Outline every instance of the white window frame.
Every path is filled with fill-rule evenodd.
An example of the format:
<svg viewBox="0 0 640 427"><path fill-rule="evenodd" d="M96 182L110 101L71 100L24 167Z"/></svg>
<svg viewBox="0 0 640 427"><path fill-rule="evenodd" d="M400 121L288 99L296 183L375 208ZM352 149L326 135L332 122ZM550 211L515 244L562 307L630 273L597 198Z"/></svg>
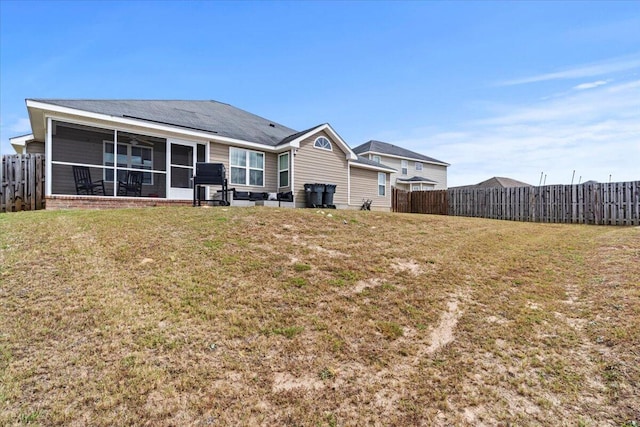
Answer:
<svg viewBox="0 0 640 427"><path fill-rule="evenodd" d="M378 174L378 196L386 197L386 173L380 172ZM382 185L381 182L381 177L382 179Z"/></svg>
<svg viewBox="0 0 640 427"><path fill-rule="evenodd" d="M332 151L332 145L328 138L327 138L323 136L320 136L315 139L313 147L315 148L330 151ZM324 142L320 147L319 142L320 141L326 141L326 145Z"/></svg>
<svg viewBox="0 0 640 427"><path fill-rule="evenodd" d="M423 164L420 162L415 162L415 170L418 171L422 171L423 169Z"/></svg>
<svg viewBox="0 0 640 427"><path fill-rule="evenodd" d="M290 176L289 172L290 168L289 164L290 162L289 152L285 152L287 153L283 153L279 154L278 159L278 186L279 188L284 187L290 187ZM285 157L283 156L287 156L287 162L286 169L280 169L281 165L281 157ZM282 185L281 180L281 176L282 172L286 172L287 174L287 185Z"/></svg>
<svg viewBox="0 0 640 427"><path fill-rule="evenodd" d="M412 184L411 187L411 191L421 191L421 185L419 184Z"/></svg>
<svg viewBox="0 0 640 427"><path fill-rule="evenodd" d="M132 163L132 148L135 148L132 144L107 140L103 140L103 178L104 182L114 182L114 180L119 180L116 175L114 169L117 167L118 171L143 171L143 185L154 185L153 169L154 161L154 151L153 147L145 147L136 145L135 147L144 150L149 150L150 154L151 168L149 169L138 167L142 165ZM118 154L117 149L119 145L127 148L126 158L127 158L126 166L117 166L118 163ZM107 145L112 145L114 150L113 154L114 158L113 165L107 165L106 150ZM114 179L110 180L106 177L108 171L112 171ZM148 176L149 178L146 182L145 179Z"/></svg>
<svg viewBox="0 0 640 427"><path fill-rule="evenodd" d="M378 155L373 155L372 158L373 161L380 164L381 162L381 157Z"/></svg>
<svg viewBox="0 0 640 427"><path fill-rule="evenodd" d="M401 174L404 175L408 175L408 161L406 160L401 160Z"/></svg>
<svg viewBox="0 0 640 427"><path fill-rule="evenodd" d="M235 147L229 147L229 183L235 185L240 185L248 187L265 187L265 167L266 157L264 152ZM237 150L245 153L245 166L232 165L232 150ZM232 168L241 169L245 169L245 184L233 182L233 174L231 170ZM251 167L250 158L251 152L262 156L262 168ZM251 184L251 176L250 171L262 171L262 185L255 185Z"/></svg>

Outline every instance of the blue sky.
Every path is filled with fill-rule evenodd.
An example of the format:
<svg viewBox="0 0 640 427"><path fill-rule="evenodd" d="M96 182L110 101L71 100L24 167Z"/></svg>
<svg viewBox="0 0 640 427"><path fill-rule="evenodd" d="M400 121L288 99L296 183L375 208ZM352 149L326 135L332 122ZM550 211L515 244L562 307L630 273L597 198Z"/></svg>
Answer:
<svg viewBox="0 0 640 427"><path fill-rule="evenodd" d="M13 152L7 138L30 132L24 98L211 99L222 101L299 130L328 121L352 148L371 139L393 143L449 163L449 186L477 183L493 176L506 176L537 185L543 172L548 184L569 184L575 169L575 180L621 181L640 180L640 2L151 2L58 2L0 1L0 6L0 134L2 153Z"/></svg>

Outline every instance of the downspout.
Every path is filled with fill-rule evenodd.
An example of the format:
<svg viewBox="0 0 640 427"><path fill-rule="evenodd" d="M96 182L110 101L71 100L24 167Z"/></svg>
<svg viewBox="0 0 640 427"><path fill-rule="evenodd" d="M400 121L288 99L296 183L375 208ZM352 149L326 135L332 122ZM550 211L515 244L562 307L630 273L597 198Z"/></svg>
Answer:
<svg viewBox="0 0 640 427"><path fill-rule="evenodd" d="M347 189L348 193L348 197L347 206L348 208L351 204L351 185L350 181L351 173L351 163L348 159L347 163L348 165L348 175L347 177L348 181L347 183L348 187Z"/></svg>
<svg viewBox="0 0 640 427"><path fill-rule="evenodd" d="M291 177L290 178L290 189L292 193L293 197L293 205L295 208L296 204L296 194L294 190L294 175L295 177L294 168L294 163L296 148L292 148L290 152L290 157L291 161L290 172Z"/></svg>

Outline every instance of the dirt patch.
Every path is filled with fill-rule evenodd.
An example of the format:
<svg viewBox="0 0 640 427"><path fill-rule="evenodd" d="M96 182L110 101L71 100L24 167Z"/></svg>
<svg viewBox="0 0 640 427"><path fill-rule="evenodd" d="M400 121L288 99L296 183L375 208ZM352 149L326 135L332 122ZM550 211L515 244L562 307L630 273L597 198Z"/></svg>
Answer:
<svg viewBox="0 0 640 427"><path fill-rule="evenodd" d="M381 285L381 280L376 278L371 278L373 279L362 280L357 282L353 288L349 289L349 293L357 294L362 292L366 289L373 288L377 287Z"/></svg>
<svg viewBox="0 0 640 427"><path fill-rule="evenodd" d="M274 393L296 389L309 390L318 390L325 387L322 381L319 379L308 376L297 378L286 372L278 372L274 374L274 379L272 389Z"/></svg>
<svg viewBox="0 0 640 427"><path fill-rule="evenodd" d="M398 260L396 259L392 265L393 270L397 272L408 272L415 276L419 275L422 271L422 269L416 261L412 260Z"/></svg>
<svg viewBox="0 0 640 427"><path fill-rule="evenodd" d="M342 252L325 248L319 245L309 243L305 241L298 236L296 235L290 237L293 244L311 249L312 250L325 254L331 257L348 257L348 255Z"/></svg>
<svg viewBox="0 0 640 427"><path fill-rule="evenodd" d="M448 310L444 313L443 313L437 326L430 334L431 345L426 350L426 354L432 354L444 346L450 343L454 340L454 330L459 318L461 314L460 310L458 308L458 300L453 300L448 302L447 306Z"/></svg>

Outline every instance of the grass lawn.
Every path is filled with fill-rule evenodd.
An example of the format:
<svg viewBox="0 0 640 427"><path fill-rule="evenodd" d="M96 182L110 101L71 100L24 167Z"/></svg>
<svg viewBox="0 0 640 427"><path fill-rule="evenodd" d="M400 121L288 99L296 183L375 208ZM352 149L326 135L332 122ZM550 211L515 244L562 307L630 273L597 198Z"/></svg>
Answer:
<svg viewBox="0 0 640 427"><path fill-rule="evenodd" d="M417 425L503 425L630 426L640 424L640 227L610 227L524 223L456 217L347 211L292 210L263 208L151 208L101 211L43 211L0 215L0 425L302 425L306 426Z"/></svg>

